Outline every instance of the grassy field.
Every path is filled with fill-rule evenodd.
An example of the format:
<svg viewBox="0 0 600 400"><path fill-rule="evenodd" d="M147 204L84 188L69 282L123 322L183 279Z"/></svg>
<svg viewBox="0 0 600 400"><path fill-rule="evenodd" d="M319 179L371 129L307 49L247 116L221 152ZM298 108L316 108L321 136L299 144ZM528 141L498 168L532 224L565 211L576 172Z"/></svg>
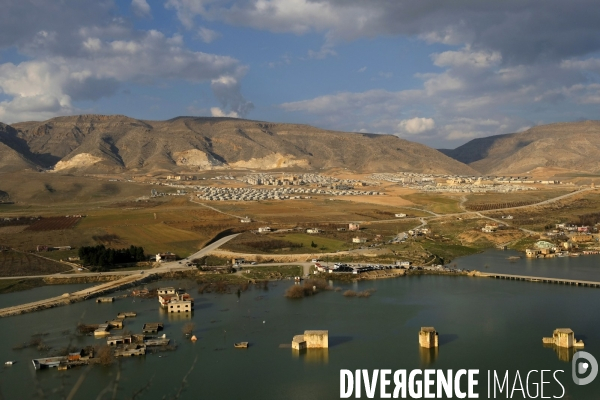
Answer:
<svg viewBox="0 0 600 400"><path fill-rule="evenodd" d="M532 207L524 209L511 210L510 213L514 218L509 223L514 226L541 232L547 227L553 226L557 223L570 222L575 224L579 223L579 216L592 213L598 213L600 206L600 192L596 191L592 192L586 192L572 196L557 202L542 206ZM497 218L501 217L505 212L490 212L486 215Z"/></svg>
<svg viewBox="0 0 600 400"><path fill-rule="evenodd" d="M420 221L415 219L407 220L399 219L398 221L390 222L376 222L364 224L360 227L365 229L362 231L361 229L361 236L374 235L379 234L386 238L391 238L402 232L405 232L414 228L422 224Z"/></svg>
<svg viewBox="0 0 600 400"><path fill-rule="evenodd" d="M472 205L505 203L516 202L522 202L535 203L540 202L569 193L576 189L543 189L541 190L516 192L514 193L476 193L467 195L467 199L464 204L467 208Z"/></svg>
<svg viewBox="0 0 600 400"><path fill-rule="evenodd" d="M280 266L241 267L242 275L250 279L262 280L269 279L282 279L290 277L302 276L303 270L301 266L282 265Z"/></svg>
<svg viewBox="0 0 600 400"><path fill-rule="evenodd" d="M446 196L438 194L422 193L415 193L402 196L426 210L428 210L439 214L458 213L463 211L459 205L459 200L455 197Z"/></svg>
<svg viewBox="0 0 600 400"><path fill-rule="evenodd" d="M20 279L22 280L14 279L6 279L0 280L0 294L10 293L25 290L31 289L45 285L42 279L34 278L36 279Z"/></svg>
<svg viewBox="0 0 600 400"><path fill-rule="evenodd" d="M282 223L289 224L317 222L322 223L345 223L357 221L371 221L393 219L395 213L417 214L418 211L397 207L374 204L369 204L338 200L329 200L329 197L317 197L313 199L302 200L270 201L246 203L219 202L209 204L221 210L234 215L249 216L254 220L272 224Z"/></svg>
<svg viewBox="0 0 600 400"><path fill-rule="evenodd" d="M0 251L0 276L8 277L13 276L40 275L57 273L72 270L69 266L41 258L31 254L23 253L12 251Z"/></svg>
<svg viewBox="0 0 600 400"><path fill-rule="evenodd" d="M265 234L260 234L244 233L224 245L223 249L237 252L263 254L302 254L332 252L340 250L346 250L352 247L351 242L327 237L322 235L299 233ZM261 243L275 242L274 241L280 242L282 247L262 248ZM313 242L317 247L310 246ZM350 235L346 232L346 236Z"/></svg>
<svg viewBox="0 0 600 400"><path fill-rule="evenodd" d="M198 250L206 238L198 233L190 231L175 228L165 224L149 224L145 225L123 226L111 226L106 229L108 233L117 235L123 243L127 244L132 243L136 243L144 248L146 254L155 254L159 252L169 251L184 257Z"/></svg>
<svg viewBox="0 0 600 400"><path fill-rule="evenodd" d="M422 247L430 253L436 255L446 263L450 262L456 258L459 257L475 254L481 251L481 250L475 247L464 246L456 244L443 243L432 241L425 240L421 242Z"/></svg>
<svg viewBox="0 0 600 400"><path fill-rule="evenodd" d="M185 198L174 198L158 202L149 207L124 207L122 203L116 203L90 209L74 228L51 231L31 231L25 230L17 233L0 231L0 240L4 245L26 251L30 251L40 244L55 246L69 245L76 249L80 247L101 244L116 248L128 247L131 245L142 246L147 254L154 254L161 251L171 251L183 257L195 252L219 232L239 225L239 221L232 217L189 203ZM28 210L28 215L42 215L43 209L36 208ZM78 211L71 209L65 211L71 213Z"/></svg>
<svg viewBox="0 0 600 400"><path fill-rule="evenodd" d="M348 249L348 243L346 242L317 235L298 233L296 234L282 235L283 240L288 240L295 243L301 243L304 249L308 250L309 253L317 250L321 252L334 252L340 250ZM316 244L316 247L311 247L312 243Z"/></svg>

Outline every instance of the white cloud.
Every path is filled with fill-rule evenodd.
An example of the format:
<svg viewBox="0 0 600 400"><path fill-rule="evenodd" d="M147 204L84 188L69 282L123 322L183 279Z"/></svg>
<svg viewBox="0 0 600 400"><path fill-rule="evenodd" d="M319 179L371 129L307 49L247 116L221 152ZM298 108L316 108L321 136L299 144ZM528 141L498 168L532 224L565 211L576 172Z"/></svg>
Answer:
<svg viewBox="0 0 600 400"><path fill-rule="evenodd" d="M424 118L417 117L409 119L403 120L398 124L398 128L401 132L410 134L411 135L419 134L424 132L429 131L435 128L435 121L431 118Z"/></svg>
<svg viewBox="0 0 600 400"><path fill-rule="evenodd" d="M215 107L210 108L211 116L216 117L224 117L235 118L239 118L239 115L234 111L226 112L221 109L222 108Z"/></svg>
<svg viewBox="0 0 600 400"><path fill-rule="evenodd" d="M491 6L477 1L455 2L447 1L373 0L369 1L359 0L167 0L167 7L174 9L185 26L193 27L196 17L211 21L220 21L237 26L243 26L280 33L289 32L300 35L312 32L325 33L325 43L331 45L343 41L381 36L400 35L417 37L429 43L441 43L449 45L467 45L479 52L503 55L503 61L512 64L530 64L540 60L559 60L592 53L600 49L600 26L596 23L600 16L600 11L592 0L577 0L571 3L558 0L532 0L524 3L510 1L498 2Z"/></svg>
<svg viewBox="0 0 600 400"><path fill-rule="evenodd" d="M362 67L357 70L357 72L362 73L366 71L367 69L366 65L365 67Z"/></svg>
<svg viewBox="0 0 600 400"><path fill-rule="evenodd" d="M436 53L431 56L435 65L442 67L462 67L467 66L479 68L488 68L497 65L501 62L502 58L501 54L499 52L473 51L467 48L457 51L448 51L440 53Z"/></svg>
<svg viewBox="0 0 600 400"><path fill-rule="evenodd" d="M308 57L312 59L323 59L329 56L335 56L337 55L336 51L331 48L331 46L327 45L323 45L320 50L317 51L311 50L308 51Z"/></svg>
<svg viewBox="0 0 600 400"><path fill-rule="evenodd" d="M200 27L198 30L198 36L202 41L206 43L210 43L219 38L221 35L217 32L204 27Z"/></svg>
<svg viewBox="0 0 600 400"><path fill-rule="evenodd" d="M132 0L131 5L131 7L135 15L139 17L151 17L151 8L149 4L148 4L146 0Z"/></svg>
<svg viewBox="0 0 600 400"><path fill-rule="evenodd" d="M239 80L247 70L231 57L214 55L185 49L179 36L168 37L157 31L149 31L134 39L106 41L96 37L85 37L81 39L81 53L72 57L58 56L46 57L17 64L7 63L0 65L0 90L13 99L0 103L0 120L12 122L31 117L36 110L43 117L77 112L72 101L79 100L93 100L115 94L120 82L137 82L141 84L151 84L163 79L184 79L194 83L210 82L216 97L224 107L239 115L245 115L253 106L242 97Z"/></svg>

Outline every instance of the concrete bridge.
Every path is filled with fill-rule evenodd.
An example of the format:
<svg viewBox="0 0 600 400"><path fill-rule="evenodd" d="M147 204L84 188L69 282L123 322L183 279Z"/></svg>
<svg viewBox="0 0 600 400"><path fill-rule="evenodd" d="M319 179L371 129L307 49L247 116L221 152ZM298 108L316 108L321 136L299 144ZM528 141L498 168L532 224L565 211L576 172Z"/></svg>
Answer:
<svg viewBox="0 0 600 400"><path fill-rule="evenodd" d="M561 278L554 278L542 277L530 276L516 275L497 273L479 273L478 276L484 277L488 277L497 279L514 280L546 283L568 285L575 286L579 286L600 288L600 282L567 279Z"/></svg>

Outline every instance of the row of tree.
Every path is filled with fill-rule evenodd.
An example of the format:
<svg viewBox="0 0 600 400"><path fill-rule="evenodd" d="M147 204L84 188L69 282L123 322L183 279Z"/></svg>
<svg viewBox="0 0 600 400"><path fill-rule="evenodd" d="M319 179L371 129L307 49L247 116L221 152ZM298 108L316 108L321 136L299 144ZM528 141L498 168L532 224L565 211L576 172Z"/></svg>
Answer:
<svg viewBox="0 0 600 400"><path fill-rule="evenodd" d="M131 246L129 248L119 249L106 248L104 245L98 245L96 246L85 246L79 248L78 254L84 265L88 265L92 266L92 270L106 270L111 266L117 264L144 261L146 260L143 247Z"/></svg>

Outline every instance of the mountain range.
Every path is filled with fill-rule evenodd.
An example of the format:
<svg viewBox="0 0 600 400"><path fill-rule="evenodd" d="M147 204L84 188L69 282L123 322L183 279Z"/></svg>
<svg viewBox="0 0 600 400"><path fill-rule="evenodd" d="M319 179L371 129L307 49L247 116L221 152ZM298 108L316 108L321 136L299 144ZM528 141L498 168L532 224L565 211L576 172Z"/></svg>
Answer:
<svg viewBox="0 0 600 400"><path fill-rule="evenodd" d="M592 173L600 172L600 121L590 121L541 125L522 132L475 139L455 149L435 149L391 135L340 132L325 130L306 125L255 121L229 118L179 117L164 121L140 120L118 115L81 115L55 118L41 122L24 122L8 125L0 123L0 172L13 172L23 170L44 170L76 174L119 173L191 173L199 171L225 169L278 170L291 168L312 171L334 168L344 168L356 172L392 172L399 171L442 174L475 175L485 174L504 175L526 174L536 169L553 168Z"/></svg>
<svg viewBox="0 0 600 400"><path fill-rule="evenodd" d="M236 169L267 170L290 168L313 170L344 168L358 172L404 171L461 174L477 174L472 168L424 145L401 139L396 136L328 131L306 125L274 123L227 118L208 118L180 117L165 121L153 121L139 120L123 116L82 115L55 118L42 122L27 122L3 125L0 131L0 171L13 171L25 168L35 168L74 173L115 173L124 172L141 173L186 172L231 168Z"/></svg>
<svg viewBox="0 0 600 400"><path fill-rule="evenodd" d="M453 150L441 149L440 151L456 160L466 164L483 174L502 175L520 175L538 171L559 169L587 173L600 173L600 121L583 121L581 122L557 123L537 126L523 132L492 136L472 140Z"/></svg>

